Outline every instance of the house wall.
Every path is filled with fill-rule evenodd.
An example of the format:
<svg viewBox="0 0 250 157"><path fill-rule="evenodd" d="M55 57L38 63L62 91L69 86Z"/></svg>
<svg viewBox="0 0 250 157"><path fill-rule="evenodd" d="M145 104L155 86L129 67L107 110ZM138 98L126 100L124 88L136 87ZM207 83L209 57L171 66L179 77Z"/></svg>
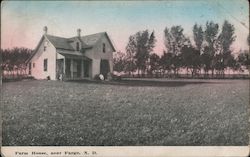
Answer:
<svg viewBox="0 0 250 157"><path fill-rule="evenodd" d="M100 65L101 59L104 59L109 60L110 70L112 73L113 71L113 50L111 45L109 41L105 35L103 35L102 38L99 39L93 48L86 51L85 54L88 57L92 59L92 77L96 76L95 75L100 73ZM106 52L104 54L103 51L103 43L105 43Z"/></svg>
<svg viewBox="0 0 250 157"><path fill-rule="evenodd" d="M92 71L91 75L92 73L92 77L93 79L95 75L100 74L100 59L92 59Z"/></svg>
<svg viewBox="0 0 250 157"><path fill-rule="evenodd" d="M49 77L50 75L51 80L56 80L56 50L54 46L45 38L41 41L36 53L30 61L32 65L31 68L31 74L34 78L39 79L46 79L48 75ZM47 67L47 71L44 71L44 59L46 59L48 60ZM48 44L46 50L44 51L45 40ZM33 63L35 63L35 67L33 67Z"/></svg>

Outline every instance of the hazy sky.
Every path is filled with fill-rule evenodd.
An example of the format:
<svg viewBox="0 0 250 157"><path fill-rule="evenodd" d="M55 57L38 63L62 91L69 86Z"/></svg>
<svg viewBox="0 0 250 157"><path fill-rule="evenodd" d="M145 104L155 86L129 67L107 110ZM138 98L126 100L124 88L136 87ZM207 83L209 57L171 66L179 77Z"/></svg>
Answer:
<svg viewBox="0 0 250 157"><path fill-rule="evenodd" d="M182 25L184 29L184 33L188 36L192 38L192 28L195 23L205 25L206 21L213 20L221 25L225 19L235 26L235 32L237 36L236 40L232 47L236 52L240 49L249 49L246 42L249 26L249 8L247 0L172 0L170 1L149 1L145 2L139 1L108 1L104 2L98 1L93 2L89 1L54 1L50 2L46 1L8 1L3 2L1 8L1 48L24 47L35 48L43 33L43 27L48 26L48 34L65 37L69 37L76 36L77 27L82 29L82 35L86 35L94 33L106 31L112 39L117 50L124 51L130 35L134 34L138 31L147 29L156 33L157 44L154 51L160 54L164 50L163 33L165 26L170 27L174 25Z"/></svg>

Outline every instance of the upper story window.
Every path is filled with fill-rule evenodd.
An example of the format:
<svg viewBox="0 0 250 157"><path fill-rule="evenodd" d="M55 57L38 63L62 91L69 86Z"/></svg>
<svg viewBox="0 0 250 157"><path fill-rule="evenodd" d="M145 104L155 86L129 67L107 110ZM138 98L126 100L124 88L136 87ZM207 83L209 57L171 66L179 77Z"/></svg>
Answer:
<svg viewBox="0 0 250 157"><path fill-rule="evenodd" d="M44 59L44 71L47 71L48 65L48 59Z"/></svg>
<svg viewBox="0 0 250 157"><path fill-rule="evenodd" d="M44 51L46 51L48 43L46 40L44 43Z"/></svg>
<svg viewBox="0 0 250 157"><path fill-rule="evenodd" d="M76 51L79 51L80 48L79 43L78 41L76 44Z"/></svg>
<svg viewBox="0 0 250 157"><path fill-rule="evenodd" d="M33 63L33 68L35 68L35 63Z"/></svg>
<svg viewBox="0 0 250 157"><path fill-rule="evenodd" d="M104 42L103 44L103 48L102 46L103 50L103 53L107 52L106 51L106 46Z"/></svg>

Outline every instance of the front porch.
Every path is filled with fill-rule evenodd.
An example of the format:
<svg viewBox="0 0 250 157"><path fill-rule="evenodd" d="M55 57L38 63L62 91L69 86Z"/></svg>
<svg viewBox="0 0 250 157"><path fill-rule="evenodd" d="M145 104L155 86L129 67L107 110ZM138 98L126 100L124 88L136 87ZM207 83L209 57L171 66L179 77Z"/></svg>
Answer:
<svg viewBox="0 0 250 157"><path fill-rule="evenodd" d="M82 58L66 57L59 59L56 60L56 78L59 80L74 80L87 79L91 77L91 67L92 61L88 58Z"/></svg>

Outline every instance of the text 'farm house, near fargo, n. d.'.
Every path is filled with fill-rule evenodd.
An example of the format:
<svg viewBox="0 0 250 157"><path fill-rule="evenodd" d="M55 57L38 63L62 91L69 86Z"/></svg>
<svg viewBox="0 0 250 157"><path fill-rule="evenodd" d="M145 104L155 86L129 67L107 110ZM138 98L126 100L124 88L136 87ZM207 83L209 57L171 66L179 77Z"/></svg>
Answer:
<svg viewBox="0 0 250 157"><path fill-rule="evenodd" d="M106 78L108 73L113 71L113 52L115 52L115 49L107 33L105 32L84 36L81 36L81 31L79 28L77 31L77 36L70 38L66 38L54 36L47 34L48 29L45 25L44 29L44 33L33 54L27 63L28 65L28 73L32 76L37 79L45 79L49 77L52 80L56 80L61 78L66 79L73 79L94 78L94 76L98 74L103 74Z"/></svg>

